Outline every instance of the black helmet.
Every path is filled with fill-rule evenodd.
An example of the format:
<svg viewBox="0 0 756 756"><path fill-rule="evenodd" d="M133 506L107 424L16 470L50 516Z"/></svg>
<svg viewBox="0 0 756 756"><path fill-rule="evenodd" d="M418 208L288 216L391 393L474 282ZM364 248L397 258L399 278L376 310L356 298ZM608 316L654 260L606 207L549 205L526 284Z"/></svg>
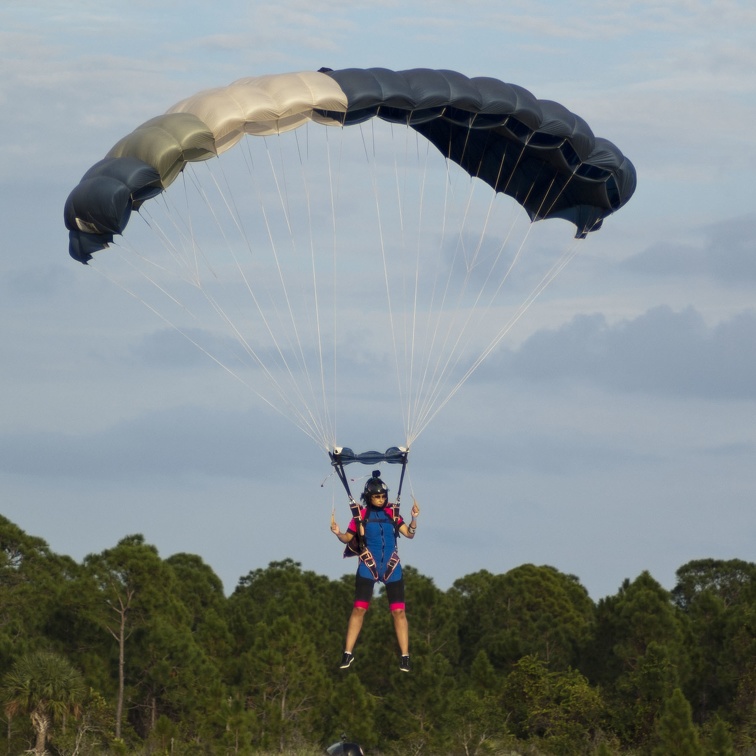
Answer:
<svg viewBox="0 0 756 756"><path fill-rule="evenodd" d="M366 483L363 491L362 498L366 503L370 503L370 497L375 494L384 494L388 495L389 490L385 483L380 479L380 470L374 470L372 476Z"/></svg>

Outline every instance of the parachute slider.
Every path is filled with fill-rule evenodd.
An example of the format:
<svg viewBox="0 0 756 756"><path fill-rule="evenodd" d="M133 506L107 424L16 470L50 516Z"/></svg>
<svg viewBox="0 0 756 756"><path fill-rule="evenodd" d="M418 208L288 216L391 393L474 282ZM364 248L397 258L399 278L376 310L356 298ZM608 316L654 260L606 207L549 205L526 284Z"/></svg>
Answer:
<svg viewBox="0 0 756 756"><path fill-rule="evenodd" d="M409 449L405 447L389 447L385 452L371 451L356 454L352 449L345 447L334 447L333 451L329 453L331 463L340 479L351 502L350 506L358 507L352 496L344 469L344 465L356 462L367 465L373 465L383 462L402 465L400 480L395 505L397 509L408 458ZM379 476L381 471L373 471L373 477Z"/></svg>
<svg viewBox="0 0 756 756"><path fill-rule="evenodd" d="M355 453L351 448L345 447L334 447L333 451L329 453L332 465L337 467L356 462L367 465L372 465L384 462L391 464L406 464L409 451L406 447L389 447L385 452L371 451L360 453Z"/></svg>

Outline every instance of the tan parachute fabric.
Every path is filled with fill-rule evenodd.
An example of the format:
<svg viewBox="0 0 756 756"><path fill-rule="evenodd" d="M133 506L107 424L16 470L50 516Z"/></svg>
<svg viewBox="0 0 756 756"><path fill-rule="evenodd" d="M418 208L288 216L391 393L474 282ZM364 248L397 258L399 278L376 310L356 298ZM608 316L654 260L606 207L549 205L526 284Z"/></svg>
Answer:
<svg viewBox="0 0 756 756"><path fill-rule="evenodd" d="M168 113L191 113L203 121L213 134L218 155L230 148L246 134L261 136L277 134L297 128L309 120L316 120L320 123L331 124L336 122L314 116L315 109L344 113L347 109L347 97L334 79L317 71L243 78L225 87L207 90L192 96L169 108Z"/></svg>
<svg viewBox="0 0 756 756"><path fill-rule="evenodd" d="M329 76L315 71L243 78L225 87L202 91L172 106L165 115L151 119L120 140L108 153L107 157L119 158L128 157L140 159L158 170L163 188L171 185L187 163L212 158L231 148L246 134L261 136L276 134L298 128L310 119L325 124L339 124L314 113L315 109L346 113L347 100L339 85Z"/></svg>
<svg viewBox="0 0 756 756"><path fill-rule="evenodd" d="M163 189L173 182L188 162L208 159L217 156L213 134L202 121L192 114L180 114L159 116L148 121L120 140L108 153L106 157L119 158L129 157L138 159L156 168L160 175Z"/></svg>

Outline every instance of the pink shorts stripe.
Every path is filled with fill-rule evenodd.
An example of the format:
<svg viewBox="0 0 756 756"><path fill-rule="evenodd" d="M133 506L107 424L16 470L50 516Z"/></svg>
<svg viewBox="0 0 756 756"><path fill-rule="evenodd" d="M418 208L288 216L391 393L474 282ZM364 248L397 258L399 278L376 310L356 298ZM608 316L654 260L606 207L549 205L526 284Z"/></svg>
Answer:
<svg viewBox="0 0 756 756"><path fill-rule="evenodd" d="M394 603L390 604L389 609L390 607L390 611L404 610L405 608L405 604L404 602L400 602L398 603Z"/></svg>
<svg viewBox="0 0 756 756"><path fill-rule="evenodd" d="M355 600L354 605L354 607L359 608L368 609L370 605L370 601L365 601Z"/></svg>

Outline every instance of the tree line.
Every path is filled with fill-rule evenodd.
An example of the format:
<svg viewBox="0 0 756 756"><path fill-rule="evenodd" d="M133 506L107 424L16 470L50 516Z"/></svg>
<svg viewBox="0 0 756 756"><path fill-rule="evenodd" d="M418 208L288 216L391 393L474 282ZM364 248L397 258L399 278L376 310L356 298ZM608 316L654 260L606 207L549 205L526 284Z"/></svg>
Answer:
<svg viewBox="0 0 756 756"><path fill-rule="evenodd" d="M616 594L594 602L576 577L547 566L523 565L500 575L482 571L461 577L446 592L412 567L405 567L413 672L402 674L385 595L376 595L350 669L337 669L353 592L353 577L334 580L306 570L290 559L248 572L228 597L213 570L194 554L177 554L165 559L139 535L126 536L112 548L78 561L52 552L46 543L0 516L0 689L6 754L201 754L320 753L343 734L370 754L602 754L756 754L756 564L738 560L697 559L678 568L674 590L667 591L647 572L624 582Z"/></svg>

